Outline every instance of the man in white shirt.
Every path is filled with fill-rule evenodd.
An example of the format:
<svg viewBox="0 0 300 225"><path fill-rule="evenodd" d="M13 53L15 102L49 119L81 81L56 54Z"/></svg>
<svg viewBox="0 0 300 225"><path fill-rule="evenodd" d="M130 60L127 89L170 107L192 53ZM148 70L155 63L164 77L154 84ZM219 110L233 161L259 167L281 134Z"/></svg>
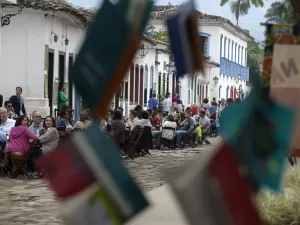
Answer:
<svg viewBox="0 0 300 225"><path fill-rule="evenodd" d="M210 120L206 115L206 111L202 109L201 108L200 113L199 122L201 127L202 133L205 134L208 130L208 129L210 126Z"/></svg>
<svg viewBox="0 0 300 225"><path fill-rule="evenodd" d="M0 110L0 115L1 121L0 126L0 130L7 135L10 132L11 128L15 126L15 120L11 119L8 118L8 116L6 108L1 107Z"/></svg>
<svg viewBox="0 0 300 225"><path fill-rule="evenodd" d="M170 94L168 93L167 92L166 97L163 101L163 111L165 116L168 115L171 110L172 105L172 101L170 97Z"/></svg>

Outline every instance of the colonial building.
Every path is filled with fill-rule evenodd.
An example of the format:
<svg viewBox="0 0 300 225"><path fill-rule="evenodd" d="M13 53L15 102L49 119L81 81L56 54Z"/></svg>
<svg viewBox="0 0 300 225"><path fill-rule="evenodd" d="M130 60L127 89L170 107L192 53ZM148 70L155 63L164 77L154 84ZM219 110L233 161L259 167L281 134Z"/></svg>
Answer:
<svg viewBox="0 0 300 225"><path fill-rule="evenodd" d="M53 111L57 104L58 85L66 84L70 107L75 108L76 104L80 102L79 98L76 99L71 82L68 82L68 78L69 68L72 67L73 63L86 31L86 26L91 15L87 10L74 8L64 1L54 0L18 0L17 4L1 3L2 15L2 21L6 20L6 24L2 22L1 55L0 59L1 77L1 93L6 101L15 91L15 87L19 86L23 88L23 94L28 113L37 110L41 111L43 115L48 115Z"/></svg>
<svg viewBox="0 0 300 225"><path fill-rule="evenodd" d="M253 40L248 31L240 28L227 19L217 16L210 15L197 11L197 14L199 37L204 45L203 48L204 49L203 54L206 58L207 62L204 74L199 74L195 77L187 76L180 81L181 89L183 90L180 94L185 104L198 103L202 102L204 98L209 98L211 101L214 96L217 99L230 97L234 99L238 97L241 89L246 90L246 83L249 79L249 68L247 68L247 42ZM166 29L165 26L165 21L167 17L176 11L179 6L155 6L151 18L150 22L157 30L157 31Z"/></svg>
<svg viewBox="0 0 300 225"><path fill-rule="evenodd" d="M1 4L1 15L2 27L0 31L0 68L2 81L0 85L0 90L5 100L15 93L15 86L23 87L23 94L28 113L38 109L44 115L53 114L57 104L58 86L65 84L67 88L67 92L70 107L75 109L76 119L79 115L81 100L71 82L68 82L68 76L82 42L84 38L88 22L94 14L82 8L76 8L62 0L17 0L15 4L7 2ZM199 38L202 38L204 43L205 69L204 73L193 76L186 76L182 79L176 79L170 47L167 43L154 39L150 34L145 34L139 50L128 71L120 85L120 90L112 101L112 106L121 105L125 110L125 115L128 115L129 110L139 104L146 107L148 100L152 93L163 96L168 92L172 94L176 93L180 95L185 104L196 103L200 104L205 96L210 98L237 97L240 87L244 87L248 77L248 69L246 65L246 55L247 41L252 39L248 32L234 25L226 19L197 12L199 27ZM175 11L178 6L155 6L149 22L154 26L156 31L164 29L166 17Z"/></svg>

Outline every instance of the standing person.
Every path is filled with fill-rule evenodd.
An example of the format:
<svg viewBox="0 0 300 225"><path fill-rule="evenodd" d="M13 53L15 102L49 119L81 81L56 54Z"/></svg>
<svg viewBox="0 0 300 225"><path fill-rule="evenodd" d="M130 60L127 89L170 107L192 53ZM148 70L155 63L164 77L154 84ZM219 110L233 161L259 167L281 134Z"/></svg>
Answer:
<svg viewBox="0 0 300 225"><path fill-rule="evenodd" d="M22 92L22 88L20 87L16 87L16 95L12 95L9 99L10 103L11 102L14 109L14 113L15 112L17 116L20 116L21 114L21 110L23 114L23 115L27 115L26 112L25 106L24 103L24 98L21 96Z"/></svg>
<svg viewBox="0 0 300 225"><path fill-rule="evenodd" d="M206 112L207 114L210 107L209 102L209 101L206 97L203 101L202 106L201 104L201 108L203 108Z"/></svg>
<svg viewBox="0 0 300 225"><path fill-rule="evenodd" d="M152 96L148 101L148 109L153 110L155 106L156 108L158 104L158 100L156 98L156 94L154 93L153 92Z"/></svg>
<svg viewBox="0 0 300 225"><path fill-rule="evenodd" d="M168 93L167 92L166 97L163 101L163 108L164 116L167 116L171 110L172 104L172 102L170 98L170 94Z"/></svg>
<svg viewBox="0 0 300 225"><path fill-rule="evenodd" d="M183 103L180 97L181 96L177 96L177 108L178 112L183 112Z"/></svg>
<svg viewBox="0 0 300 225"><path fill-rule="evenodd" d="M173 94L172 100L172 104L175 103L177 104L177 94Z"/></svg>
<svg viewBox="0 0 300 225"><path fill-rule="evenodd" d="M65 94L65 86L63 85L61 86L60 86L58 94L58 104L57 106L59 111L61 110L62 106L62 105L66 105L66 104L68 100Z"/></svg>

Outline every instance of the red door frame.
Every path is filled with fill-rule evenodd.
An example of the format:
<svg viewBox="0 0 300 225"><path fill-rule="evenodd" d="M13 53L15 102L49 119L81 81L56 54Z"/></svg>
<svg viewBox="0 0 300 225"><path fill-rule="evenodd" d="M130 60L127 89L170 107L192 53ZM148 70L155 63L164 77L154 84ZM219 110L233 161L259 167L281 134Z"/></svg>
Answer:
<svg viewBox="0 0 300 225"><path fill-rule="evenodd" d="M231 86L230 89L230 98L234 99L233 98L233 86Z"/></svg>

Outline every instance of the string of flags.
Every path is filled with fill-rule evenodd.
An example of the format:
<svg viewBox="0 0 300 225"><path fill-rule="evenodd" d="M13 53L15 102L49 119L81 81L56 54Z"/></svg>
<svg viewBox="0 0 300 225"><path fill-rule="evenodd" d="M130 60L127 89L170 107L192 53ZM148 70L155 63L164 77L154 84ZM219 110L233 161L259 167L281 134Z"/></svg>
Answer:
<svg viewBox="0 0 300 225"><path fill-rule="evenodd" d="M300 133L300 103L296 103L296 98L300 93L298 59L300 25L275 25L267 24L265 55L262 76L254 81L253 90L248 98L244 101L224 109L220 119L223 142L214 150L201 159L191 163L186 167L166 172L171 187L190 225L207 224L246 225L263 224L253 203L253 197L264 187L279 192L281 180L285 165L285 158L291 154L290 149L300 149L300 142L296 139ZM83 132L74 134L71 138L37 162L37 167L44 170L45 177L63 205L62 214L65 225L103 224L112 225L122 225L150 205L138 186L133 180L118 154L118 148L108 136L100 131L98 125L94 124ZM106 115L106 106L119 87L120 82L128 69L140 45L141 38L154 4L153 0L120 0L114 3L108 0L104 0L93 22L90 26L70 77L84 100L91 109L95 118ZM193 0L189 0L178 8L176 12L167 19L168 34L178 76L200 72L204 73L202 47L198 34L195 4ZM110 17L110 23L105 19Z"/></svg>

